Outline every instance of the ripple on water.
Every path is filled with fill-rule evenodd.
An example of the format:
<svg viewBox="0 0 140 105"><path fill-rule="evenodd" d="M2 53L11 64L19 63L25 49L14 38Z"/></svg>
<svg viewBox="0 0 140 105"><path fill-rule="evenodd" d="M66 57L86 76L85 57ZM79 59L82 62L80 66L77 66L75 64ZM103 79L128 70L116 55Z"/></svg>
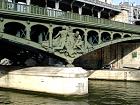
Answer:
<svg viewBox="0 0 140 105"><path fill-rule="evenodd" d="M121 104L122 105L138 105L139 102L140 104L140 83L138 82L116 82L112 81L114 82L108 81L89 81L90 86L89 91L91 96L89 97L96 97L96 96L100 99L96 100L96 103L100 102L98 103L105 105L115 105L113 104L117 105Z"/></svg>
<svg viewBox="0 0 140 105"><path fill-rule="evenodd" d="M20 93L13 91L0 90L0 105L39 105L139 105L140 101L140 83L138 82L120 82L102 81L89 81L89 94L87 97L75 99L75 98L73 99L61 98L49 96L43 96L32 94L26 94Z"/></svg>

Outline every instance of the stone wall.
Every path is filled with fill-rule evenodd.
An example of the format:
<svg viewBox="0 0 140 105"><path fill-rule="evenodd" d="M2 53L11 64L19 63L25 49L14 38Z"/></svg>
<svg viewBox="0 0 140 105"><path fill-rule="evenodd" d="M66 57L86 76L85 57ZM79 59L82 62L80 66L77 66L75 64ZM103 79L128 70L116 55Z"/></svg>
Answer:
<svg viewBox="0 0 140 105"><path fill-rule="evenodd" d="M120 44L116 44L108 46L105 47L96 51L94 51L79 58L77 62L77 66L80 66L86 69L101 69L105 66L107 65L111 65L113 69L117 69L125 67L123 66L126 65L139 65L140 63L140 43L118 43Z"/></svg>
<svg viewBox="0 0 140 105"><path fill-rule="evenodd" d="M102 80L114 80L129 81L139 81L140 83L140 78L139 74L140 76L140 71L138 70L123 70L122 68L122 71L118 70L99 70L93 71L93 72L89 77L89 79L95 79L99 80L97 79Z"/></svg>
<svg viewBox="0 0 140 105"><path fill-rule="evenodd" d="M128 65L130 64L131 65L135 64L136 65L140 64L140 43L119 43L121 44L117 44L105 47L106 48L103 48L104 53L103 57L102 61L103 59L103 64L112 64L113 68L117 69L122 68L123 68L123 66L127 64Z"/></svg>

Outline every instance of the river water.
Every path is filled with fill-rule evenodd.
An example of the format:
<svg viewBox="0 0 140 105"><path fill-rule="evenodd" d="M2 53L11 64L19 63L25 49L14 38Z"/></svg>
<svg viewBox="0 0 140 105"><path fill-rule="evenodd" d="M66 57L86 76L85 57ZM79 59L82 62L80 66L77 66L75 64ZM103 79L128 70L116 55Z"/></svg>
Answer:
<svg viewBox="0 0 140 105"><path fill-rule="evenodd" d="M140 105L140 83L138 82L119 82L113 81L115 82L109 81L96 81L90 80L89 83L89 92L88 96L81 98L74 98L54 97L46 95L42 95L27 93L16 92L11 90L6 90L0 89L0 105Z"/></svg>

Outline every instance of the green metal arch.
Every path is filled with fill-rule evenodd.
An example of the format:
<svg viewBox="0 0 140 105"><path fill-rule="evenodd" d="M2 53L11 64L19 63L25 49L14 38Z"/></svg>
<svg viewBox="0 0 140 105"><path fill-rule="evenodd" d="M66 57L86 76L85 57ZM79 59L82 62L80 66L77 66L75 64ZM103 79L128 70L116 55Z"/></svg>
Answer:
<svg viewBox="0 0 140 105"><path fill-rule="evenodd" d="M83 33L85 33L85 29L76 27L71 28L74 30L76 30L77 29L83 31Z"/></svg>
<svg viewBox="0 0 140 105"><path fill-rule="evenodd" d="M83 54L75 57L74 59L80 58L79 57L94 51L104 47L107 46L118 43L127 41L136 40L140 40L140 37L127 37L129 38L124 38L110 41L99 44L95 46L89 45L91 46L88 46L87 50L88 51Z"/></svg>
<svg viewBox="0 0 140 105"><path fill-rule="evenodd" d="M32 27L38 25L43 26L49 29L49 25L40 23L31 23L30 27Z"/></svg>
<svg viewBox="0 0 140 105"><path fill-rule="evenodd" d="M14 36L3 33L0 33L0 39L8 40L8 41L18 44L24 45L38 49L43 51L47 51L41 46L41 44L36 43L25 39Z"/></svg>
<svg viewBox="0 0 140 105"><path fill-rule="evenodd" d="M73 30L79 30L80 34L80 35L84 36L85 32L86 31L80 28L72 28L73 32L75 31ZM81 33L82 33L82 34L81 35Z"/></svg>
<svg viewBox="0 0 140 105"><path fill-rule="evenodd" d="M108 30L100 30L101 35L103 33L109 33L111 36L112 32Z"/></svg>
<svg viewBox="0 0 140 105"><path fill-rule="evenodd" d="M9 21L11 22L6 22L3 26L7 25L5 24L13 23L17 23L23 25L26 29L26 25L25 25L20 22L14 21Z"/></svg>
<svg viewBox="0 0 140 105"><path fill-rule="evenodd" d="M108 33L111 37L111 32L107 31L101 31L101 35L104 33Z"/></svg>
<svg viewBox="0 0 140 105"><path fill-rule="evenodd" d="M31 25L31 28L35 26L42 26L48 28L49 31L49 27L46 26L41 24L33 24L35 25Z"/></svg>
<svg viewBox="0 0 140 105"><path fill-rule="evenodd" d="M99 29L87 29L86 32L93 31L95 31L99 33Z"/></svg>
<svg viewBox="0 0 140 105"><path fill-rule="evenodd" d="M96 50L104 47L110 45L122 42L134 40L140 40L140 37L126 37L128 38L123 38L119 39L106 42L99 44L93 47L93 46L87 50L90 50L87 52L95 51Z"/></svg>
<svg viewBox="0 0 140 105"><path fill-rule="evenodd" d="M122 34L118 32L116 32L112 33L113 37L115 34L120 34L118 35L122 36Z"/></svg>
<svg viewBox="0 0 140 105"><path fill-rule="evenodd" d="M17 44L24 45L37 49L42 51L49 52L49 50L42 47L42 45L28 40L21 38L10 35L4 33L0 33L0 39L8 40L9 41ZM99 44L98 45L89 47L87 52L85 52L85 54L96 50L106 46L122 42L134 40L140 40L140 37L127 37L129 38L124 38L110 41ZM62 56L54 52L50 52L53 53L55 55L67 60L68 58L66 56ZM80 54L74 58L71 59L75 59L83 55Z"/></svg>
<svg viewBox="0 0 140 105"><path fill-rule="evenodd" d="M63 27L64 26L69 27L65 25L52 25L52 29L54 29L58 27Z"/></svg>
<svg viewBox="0 0 140 105"><path fill-rule="evenodd" d="M115 35L120 35L120 38L122 38L122 35L119 33L115 33L111 34L113 35L113 40Z"/></svg>
<svg viewBox="0 0 140 105"><path fill-rule="evenodd" d="M96 30L91 30L86 33L88 34L90 32L95 32L99 34L100 33Z"/></svg>
<svg viewBox="0 0 140 105"><path fill-rule="evenodd" d="M2 22L3 24L3 26L8 23L13 23L11 22L16 23L17 23L21 24L25 26L25 29L27 27L27 23L24 22L26 21L21 21L13 20L9 19L11 20L6 20Z"/></svg>
<svg viewBox="0 0 140 105"><path fill-rule="evenodd" d="M126 33L122 35L124 36L123 37L127 36L127 34L130 38L131 36L131 34Z"/></svg>
<svg viewBox="0 0 140 105"><path fill-rule="evenodd" d="M101 32L101 39L100 39L103 43L104 41L103 42L104 39L106 34L104 35L102 34L107 33L108 34L106 38L109 40L111 40L112 34L110 32L104 31L105 32ZM109 37L108 38L108 36L109 36Z"/></svg>

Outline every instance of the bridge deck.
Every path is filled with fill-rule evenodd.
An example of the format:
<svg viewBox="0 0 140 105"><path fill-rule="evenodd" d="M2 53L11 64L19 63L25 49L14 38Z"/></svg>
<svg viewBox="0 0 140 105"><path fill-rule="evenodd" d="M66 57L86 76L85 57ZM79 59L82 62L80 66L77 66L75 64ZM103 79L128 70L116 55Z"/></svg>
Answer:
<svg viewBox="0 0 140 105"><path fill-rule="evenodd" d="M101 28L105 28L111 30L116 30L135 33L140 33L140 29L139 26L137 26L125 23L110 20L98 18L92 17L94 16L80 15L75 13L69 12L59 11L51 9L42 8L42 7L35 6L29 5L31 6L21 4L17 4L6 2L4 2L0 1L0 14L5 15L18 16L23 17L42 20L47 21L57 22L66 23L72 24L85 26L86 24L87 28L89 26ZM17 7L19 8L15 8L15 4Z"/></svg>

